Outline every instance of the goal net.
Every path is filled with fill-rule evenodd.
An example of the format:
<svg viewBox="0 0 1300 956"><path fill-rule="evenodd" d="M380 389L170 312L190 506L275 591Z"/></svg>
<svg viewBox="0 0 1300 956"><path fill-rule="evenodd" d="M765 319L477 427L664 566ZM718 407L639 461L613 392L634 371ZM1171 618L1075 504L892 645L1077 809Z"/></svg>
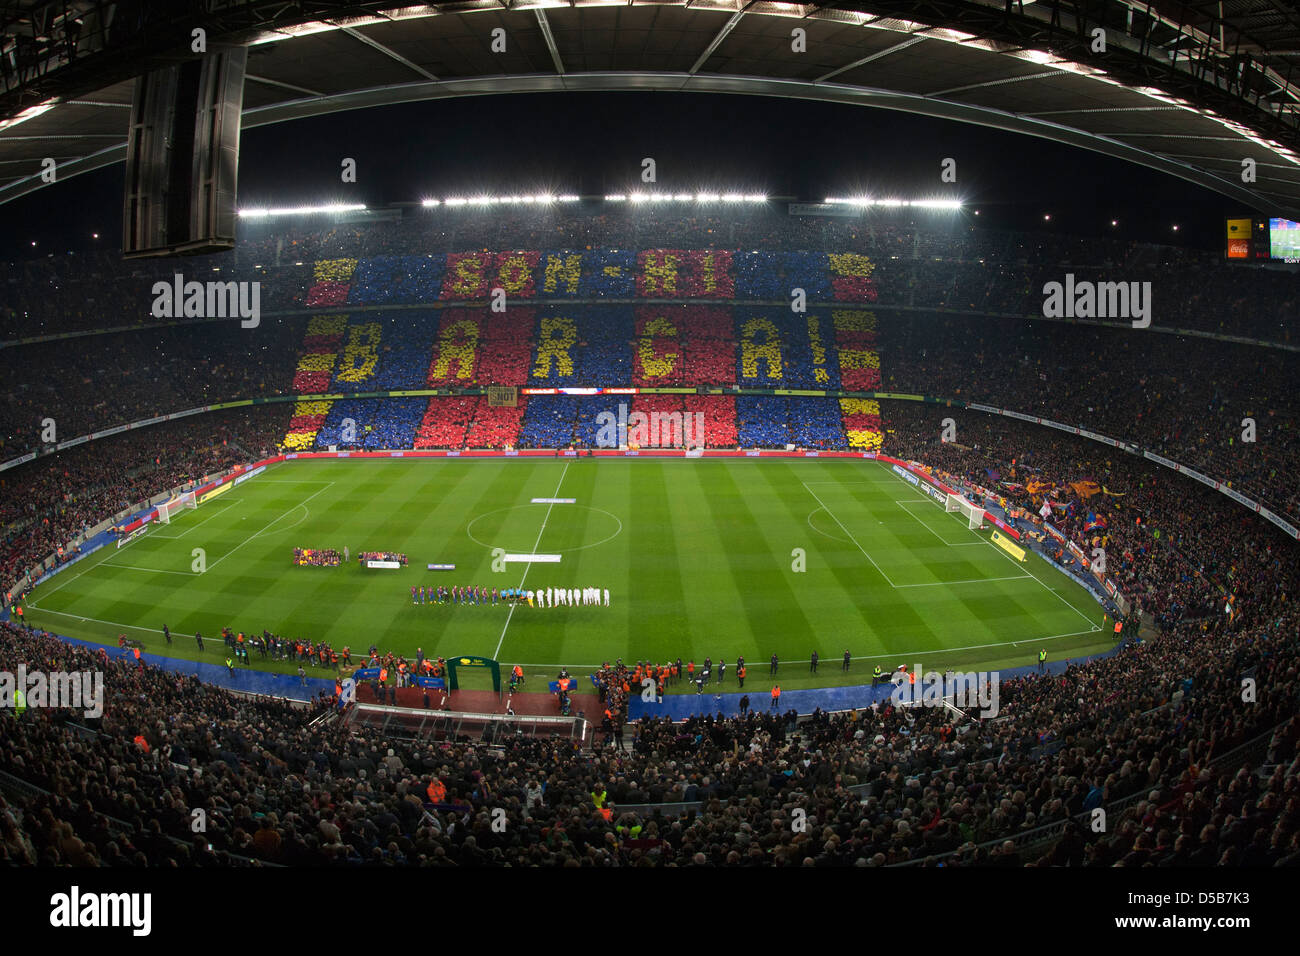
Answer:
<svg viewBox="0 0 1300 956"><path fill-rule="evenodd" d="M181 510L187 508L193 509L198 506L193 492L188 492L156 506L158 523L169 524L172 515Z"/></svg>
<svg viewBox="0 0 1300 956"><path fill-rule="evenodd" d="M945 500L945 512L959 512L967 518L969 530L979 530L983 528L983 520L985 513L983 509L959 495L949 494Z"/></svg>

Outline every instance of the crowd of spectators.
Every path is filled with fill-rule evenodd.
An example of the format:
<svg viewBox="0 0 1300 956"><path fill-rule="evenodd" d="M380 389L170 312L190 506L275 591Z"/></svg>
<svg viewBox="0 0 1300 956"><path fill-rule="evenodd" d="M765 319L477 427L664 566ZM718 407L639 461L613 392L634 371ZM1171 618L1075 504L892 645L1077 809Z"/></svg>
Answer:
<svg viewBox="0 0 1300 956"><path fill-rule="evenodd" d="M740 447L782 448L791 445L799 448L843 450L848 447L842 422L842 412L838 401L833 398L793 398L777 396L740 396L735 399L737 438Z"/></svg>
<svg viewBox="0 0 1300 956"><path fill-rule="evenodd" d="M1029 423L941 406L892 400L879 408L890 452L926 463L957 482L988 487L1029 511L1049 499L1061 531L1081 545L1105 547L1118 586L1155 625L1155 633L1108 658L1002 683L999 721L954 723L946 711L875 708L836 715L757 714L632 723L629 743L586 752L572 743L520 737L495 748L464 739L406 741L340 722L310 724L322 711L245 698L5 625L0 628L0 668L104 669L110 699L92 740L68 726L68 713L31 710L8 721L0 768L47 792L3 807L3 858L21 863L131 865L267 862L332 865L884 865L949 855L949 863L980 865L1294 864L1300 851L1294 700L1300 689L1294 544L1220 494L1125 452ZM1137 798L1102 836L1072 824L1046 851L1003 841L1126 798ZM620 742L627 668L608 670L598 682ZM197 805L209 809L209 833L199 842L188 831L189 810ZM1240 765L1224 756L1263 735L1263 756ZM1241 675L1256 679L1257 703L1242 704ZM1088 512L1104 516L1104 530L1082 528ZM489 825L496 808L507 811L505 833ZM956 441L943 441L943 418L954 418ZM91 470L107 487L118 474ZM74 463L76 449L50 461ZM790 827L797 809L809 825Z"/></svg>
<svg viewBox="0 0 1300 956"><path fill-rule="evenodd" d="M979 484L1004 496L1012 505L1036 516L1045 500L1056 504L1051 521L1067 537L1091 555L1093 547L1105 547L1107 572L1121 592L1164 627L1222 616L1231 597L1235 615L1254 625L1264 624L1295 592L1295 542L1268 523L1216 491L1136 456L1083 438L997 415L893 400L881 404L887 431L885 442L892 455L925 464L968 485ZM1088 513L1101 516L1104 529L1084 530ZM945 418L955 425L955 441L943 441ZM1089 492L1089 482L1101 490L1085 496L1075 485Z"/></svg>
<svg viewBox="0 0 1300 956"><path fill-rule="evenodd" d="M305 321L300 318L273 319L267 316L256 329L246 330L230 323L161 327L145 332L127 332L22 346L5 350L5 373L0 382L0 461L102 429L224 401L260 398L291 393L293 350L301 343Z"/></svg>
<svg viewBox="0 0 1300 956"><path fill-rule="evenodd" d="M1155 283L1153 325L1291 341L1283 321L1298 301L1293 272L1230 268L1205 253L1115 241L978 229L963 220L880 215L847 220L788 216L774 209L733 209L719 215L683 216L681 209L606 210L585 207L542 210L434 210L393 222L339 225L303 235L283 224L253 227L231 258L193 259L198 271L247 269L263 276L270 303L304 309L313 295L361 305L402 305L456 297L468 278L447 264L473 259L516 277L510 294L549 294L569 288L579 296L704 295L700 305L515 307L503 315L468 309L315 318L267 319L254 331L226 323L201 323L17 346L0 419L0 455L10 457L47 443L50 423L61 440L90 430L224 399L301 392L352 392L466 385L692 385L870 390L882 387L987 402L1111 434L1192 466L1291 517L1300 517L1300 492L1284 478L1300 464L1295 402L1282 384L1295 372L1291 351L1141 331L1024 321L1041 312L1043 282L1065 276ZM479 401L338 401L302 441L361 448L593 445L594 426L577 403L549 402L525 412L489 408ZM60 296L85 279L84 300L99 305L98 286L147 288L147 265L111 262L105 254L14 262L0 291L13 308L68 315L63 332L77 327L75 310ZM762 402L743 410L738 443L865 448L827 408L800 409ZM812 300L841 298L880 309L870 320L858 312L810 315L764 306L721 308L706 296L785 297L796 280ZM493 245L502 248L570 249L585 260L579 276L541 266L535 254L448 252ZM679 266L673 289L651 268L672 256ZM726 273L713 292L705 290L703 250L711 250L709 282ZM709 444L725 445L730 428L719 424ZM364 419L361 434L350 440L346 423ZM1246 418L1254 420L1254 441L1242 440ZM115 312L96 310L105 324Z"/></svg>
<svg viewBox="0 0 1300 956"><path fill-rule="evenodd" d="M1296 792L1299 726L1292 705L1300 684L1292 613L1261 627L1180 630L1059 674L1004 682L1000 721L954 725L944 710L901 711L887 705L841 714L752 713L740 718L697 717L680 724L650 718L631 725L631 746L584 750L569 741L519 737L491 747L468 739L402 740L372 728L311 720L324 711L240 697L183 676L123 661L0 624L0 661L11 668L103 670L108 701L101 719L47 710L0 714L6 726L0 767L40 792L0 803L0 858L9 863L83 866L236 865L253 860L291 865L376 866L785 866L884 865L949 855L950 864L1293 866L1300 858L1300 796ZM1129 797L1139 797L1100 835L1073 825L1047 850L982 847ZM1240 766L1224 756L1262 736L1262 754ZM1258 683L1258 703L1243 706L1239 680L1248 671ZM195 807L207 810L208 831L197 839L188 826ZM505 829L491 822L504 809Z"/></svg>
<svg viewBox="0 0 1300 956"><path fill-rule="evenodd" d="M130 431L77 446L0 473L0 582L6 591L23 582L30 568L96 524L155 494L274 452L287 424L289 405L265 405L252 408L220 411Z"/></svg>
<svg viewBox="0 0 1300 956"><path fill-rule="evenodd" d="M704 412L709 445L847 448L850 420L884 429L883 450L928 465L959 484L985 486L1032 515L1048 500L1057 529L1081 548L1104 547L1111 578L1153 629L1108 658L1002 683L999 721L954 721L947 710L875 708L835 715L761 714L636 722L622 746L628 668L602 668L596 681L618 744L589 752L570 742L518 737L493 748L468 739L403 740L284 702L247 698L2 623L0 669L104 670L108 699L103 717L88 722L63 711L4 712L0 768L44 792L0 804L0 860L27 864L118 865L277 863L333 865L886 865L951 854L958 865L1275 865L1300 863L1297 565L1294 542L1220 493L1123 451L1031 423L938 405L883 400L880 407L784 396L635 397L634 410ZM1157 283L1155 325L1290 341L1281 320L1298 300L1293 274L1227 269L1213 256L1162 247L907 224L899 220L819 221L755 210L715 217L550 211L464 215L448 210L392 223L345 226L306 235L267 231L245 240L221 267L269 276L268 308L304 308L339 297L338 276L315 274L314 262L347 259L345 301L383 306L446 297L442 254L465 249L751 249L732 260L737 295L784 297L812 249L850 249L873 257L877 320L810 326L806 316L772 309L598 307L503 317L450 309L435 319L370 318L318 335L295 320L243 331L231 324L164 327L14 348L0 421L5 459L39 445L42 420L54 418L60 437L219 400L284 393L299 382L291 355L342 354L319 383L342 392L465 384L572 384L544 343L572 340L584 384L659 383L672 352L671 384L866 389L921 393L1006 407L1134 442L1213 475L1293 516L1300 514L1291 352L1141 331L923 312L1038 314L1042 283L1063 273ZM100 440L0 473L0 580L8 586L63 543L148 495L272 452L290 424L288 404L201 415ZM538 395L507 409L470 397L336 401L313 422L319 442L371 448L594 445L603 399ZM147 266L79 255L0 266L0 333L8 338L150 322ZM981 847L1135 796L1102 835L1071 825L1047 851ZM585 294L615 296L628 291L617 256ZM1263 757L1240 764L1224 756L1264 735ZM188 831L193 807L208 809L209 832L199 841ZM1242 703L1241 676L1255 678L1257 702ZM878 365L843 359L878 348ZM1242 441L1245 417L1256 420L1255 441ZM357 426L356 443L342 441L348 418ZM491 825L496 808L506 810L506 831Z"/></svg>
<svg viewBox="0 0 1300 956"><path fill-rule="evenodd" d="M1297 373L1296 357L1288 351L1155 334L1146 330L1093 328L915 313L879 319L881 362L885 390L924 394L1011 409L1130 442L1231 484L1234 489L1293 518L1300 517L1300 490L1287 476L1300 472L1300 400L1284 384ZM1253 441L1244 440L1247 417L1254 422Z"/></svg>
<svg viewBox="0 0 1300 956"><path fill-rule="evenodd" d="M335 224L305 231L301 223L243 224L244 236L231 253L188 260L189 271L207 278L261 280L263 310L312 308L325 304L402 305L446 296L442 286L458 281L445 256L486 249L576 250L711 249L730 256L737 297L788 298L791 278L809 272L800 258L815 250L852 251L872 257L881 304L1040 315L1043 282L1062 280L1067 269L1078 277L1154 282L1160 324L1281 341L1294 341L1285 321L1298 300L1293 271L1228 266L1218 253L1118 240L985 229L969 216L912 217L902 212L871 213L858 219L789 216L781 207L733 207L715 214L684 214L682 207L577 207L420 210L394 222ZM171 268L126 261L106 252L0 264L0 337L9 339L109 327L151 325L152 282L173 276ZM596 252L606 259L577 290L584 297L634 295L618 273L634 265L636 253ZM348 282L324 296L315 269L318 261L351 261ZM811 299L833 291L814 282L805 289Z"/></svg>

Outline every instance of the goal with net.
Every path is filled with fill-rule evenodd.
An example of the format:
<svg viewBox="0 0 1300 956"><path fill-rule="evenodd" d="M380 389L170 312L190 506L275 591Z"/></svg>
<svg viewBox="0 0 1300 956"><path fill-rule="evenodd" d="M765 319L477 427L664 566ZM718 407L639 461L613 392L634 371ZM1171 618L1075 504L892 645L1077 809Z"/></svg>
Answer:
<svg viewBox="0 0 1300 956"><path fill-rule="evenodd" d="M970 530L979 530L983 528L984 510L978 506L973 504L962 496L949 493L945 501L945 512L961 512L967 519Z"/></svg>
<svg viewBox="0 0 1300 956"><path fill-rule="evenodd" d="M157 505L157 522L164 524L169 524L172 515L185 508L193 509L197 508L197 503L193 492L187 492Z"/></svg>

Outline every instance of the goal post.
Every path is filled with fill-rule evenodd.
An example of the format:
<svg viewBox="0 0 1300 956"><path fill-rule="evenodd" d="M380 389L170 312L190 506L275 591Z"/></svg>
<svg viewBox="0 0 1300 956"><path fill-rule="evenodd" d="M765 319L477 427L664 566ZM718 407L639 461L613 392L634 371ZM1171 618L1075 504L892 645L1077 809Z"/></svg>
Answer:
<svg viewBox="0 0 1300 956"><path fill-rule="evenodd" d="M983 509L972 503L962 496L949 493L945 501L945 512L959 512L967 518L968 528L972 530L982 530L985 513Z"/></svg>
<svg viewBox="0 0 1300 956"><path fill-rule="evenodd" d="M197 508L197 502L193 492L188 492L182 495L173 498L156 506L157 521L162 524L169 524L173 514L185 508Z"/></svg>

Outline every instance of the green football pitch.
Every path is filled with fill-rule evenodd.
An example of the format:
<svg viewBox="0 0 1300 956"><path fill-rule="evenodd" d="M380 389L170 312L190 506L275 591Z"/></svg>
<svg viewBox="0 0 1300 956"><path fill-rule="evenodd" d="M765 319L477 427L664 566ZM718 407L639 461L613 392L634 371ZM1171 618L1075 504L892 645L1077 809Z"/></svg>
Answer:
<svg viewBox="0 0 1300 956"><path fill-rule="evenodd" d="M122 632L158 653L223 663L222 628L325 641L360 656L370 645L408 655L481 655L524 665L527 675L553 676L561 664L582 675L607 660L734 660L743 654L754 678L766 678L771 653L779 654L783 688L865 681L872 666L1003 667L1029 664L1043 647L1054 661L1111 647L1101 607L1079 586L1033 554L1020 563L880 463L847 459L517 459L358 459L285 462L118 548L105 548L37 588L27 606L34 625L68 635L112 644ZM609 589L610 607L412 606L410 587L440 585ZM336 568L293 566L292 548L347 548L353 560ZM356 562L360 551L404 551L411 562L399 570L366 569ZM503 556L558 555L558 562L502 561ZM263 662L254 654L253 665L296 671L296 665ZM811 651L823 659L817 676L808 675ZM850 674L840 672L845 649L854 657ZM455 564L455 571L428 571L427 564ZM192 637L197 629L208 644L200 654ZM165 623L176 641L169 650L161 634Z"/></svg>

